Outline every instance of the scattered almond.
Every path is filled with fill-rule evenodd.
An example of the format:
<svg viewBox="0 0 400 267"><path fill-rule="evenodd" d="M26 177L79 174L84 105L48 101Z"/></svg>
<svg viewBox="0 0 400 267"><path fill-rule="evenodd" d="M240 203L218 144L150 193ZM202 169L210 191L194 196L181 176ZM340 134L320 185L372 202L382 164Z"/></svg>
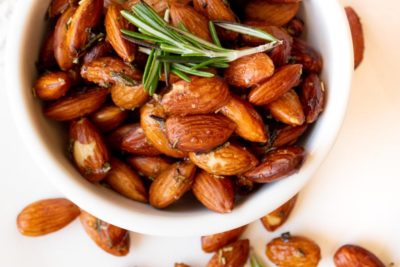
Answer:
<svg viewBox="0 0 400 267"><path fill-rule="evenodd" d="M386 265L375 255L371 252L359 246L353 245L344 245L337 250L334 256L334 262L336 267L385 267Z"/></svg>
<svg viewBox="0 0 400 267"><path fill-rule="evenodd" d="M43 100L56 100L64 96L70 88L71 84L70 78L68 74L64 72L48 72L39 77L35 84L34 88L36 96Z"/></svg>
<svg viewBox="0 0 400 267"><path fill-rule="evenodd" d="M345 7L346 14L348 19L352 36L354 55L354 68L357 68L362 61L363 59L365 46L364 41L364 36L362 26L360 19L358 15L353 8L348 6L349 7Z"/></svg>
<svg viewBox="0 0 400 267"><path fill-rule="evenodd" d="M300 3L272 3L271 1L259 0L252 0L254 1L249 1L245 8L245 15L246 19L263 21L271 25L277 26L281 26L287 24L297 13L300 7Z"/></svg>
<svg viewBox="0 0 400 267"><path fill-rule="evenodd" d="M249 241L248 239L242 239L244 240L239 240L228 245L218 250L210 260L206 266L209 267L237 267L244 266L249 256L249 252L250 248Z"/></svg>
<svg viewBox="0 0 400 267"><path fill-rule="evenodd" d="M286 124L294 126L298 126L303 124L305 120L305 116L303 110L300 100L296 92L292 89L285 93L278 99L270 103L267 107L270 111L271 115L278 121L280 121Z"/></svg>
<svg viewBox="0 0 400 267"><path fill-rule="evenodd" d="M201 237L201 242L203 251L208 252L206 253L214 252L229 244L230 243L235 242L245 230L247 226L246 224L245 226L244 226L227 231L220 233L215 234Z"/></svg>
<svg viewBox="0 0 400 267"><path fill-rule="evenodd" d="M265 228L269 231L272 232L274 231L285 223L290 215L296 203L298 195L295 195L295 196L281 206L276 209L267 215L263 217L260 219Z"/></svg>

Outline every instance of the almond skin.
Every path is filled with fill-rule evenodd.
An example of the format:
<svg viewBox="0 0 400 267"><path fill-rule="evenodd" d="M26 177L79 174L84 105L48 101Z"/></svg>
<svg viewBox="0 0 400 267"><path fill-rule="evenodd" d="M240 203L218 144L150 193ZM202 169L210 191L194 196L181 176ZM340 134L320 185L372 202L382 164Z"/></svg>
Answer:
<svg viewBox="0 0 400 267"><path fill-rule="evenodd" d="M111 161L110 161L112 168L105 179L105 181L113 190L126 197L133 200L146 203L148 202L148 196L147 191L143 183L140 178L128 165L121 161L115 158L111 158Z"/></svg>
<svg viewBox="0 0 400 267"><path fill-rule="evenodd" d="M241 146L236 144L232 144L228 142L222 146L210 152L206 153L189 153L190 160L200 168L204 170L209 173L216 175L224 175L228 176L237 175L245 172L254 168L258 164L258 160L245 148Z"/></svg>
<svg viewBox="0 0 400 267"><path fill-rule="evenodd" d="M144 2L154 9L161 17L163 17L166 9L168 8L168 1L166 0L144 0ZM131 10L133 6L141 1L142 0L127 0L123 5L123 9L127 10Z"/></svg>
<svg viewBox="0 0 400 267"><path fill-rule="evenodd" d="M275 134L274 140L272 144L273 147L281 147L286 145L290 145L294 144L297 140L307 129L307 124L302 124L304 125L292 127L294 126L286 126L276 130L275 131L274 136Z"/></svg>
<svg viewBox="0 0 400 267"><path fill-rule="evenodd" d="M47 34L41 47L40 53L39 56L39 67L42 68L47 69L47 70L52 68L56 66L57 64L54 54L54 46L55 34L54 30Z"/></svg>
<svg viewBox="0 0 400 267"><path fill-rule="evenodd" d="M263 225L268 231L272 232L274 231L285 223L290 215L296 203L298 195L295 195L295 196L281 206L276 209L267 215L263 217L260 219Z"/></svg>
<svg viewBox="0 0 400 267"><path fill-rule="evenodd" d="M303 21L301 19L297 18L293 18L285 27L287 31L291 36L295 37L299 37L303 34L305 26Z"/></svg>
<svg viewBox="0 0 400 267"><path fill-rule="evenodd" d="M365 46L364 41L364 36L362 26L360 19L358 15L353 8L348 6L349 7L345 7L346 14L348 19L352 36L353 45L354 57L354 68L356 69L362 61L363 59Z"/></svg>
<svg viewBox="0 0 400 267"><path fill-rule="evenodd" d="M140 107L145 104L149 97L149 95L144 89L143 85L139 84L134 86L128 86L124 84L118 83L111 87L111 96L114 104L123 109L130 110Z"/></svg>
<svg viewBox="0 0 400 267"><path fill-rule="evenodd" d="M232 181L228 178L220 176L216 176L208 173L204 171L202 171L197 174L193 185L192 190L197 199L206 207L210 210L220 213L229 213L233 210L234 204L235 193L234 192Z"/></svg>
<svg viewBox="0 0 400 267"><path fill-rule="evenodd" d="M80 216L80 220L83 227L88 235L100 248L109 253L115 256L124 256L129 253L130 241L129 232L126 230L113 225L103 221L84 211L82 211Z"/></svg>
<svg viewBox="0 0 400 267"><path fill-rule="evenodd" d="M296 92L292 89L285 93L278 99L270 103L267 107L270 111L271 115L277 120L289 125L296 126L302 125L305 121L305 117L301 103L299 98Z"/></svg>
<svg viewBox="0 0 400 267"><path fill-rule="evenodd" d="M231 120L221 115L194 115L192 116L187 116L183 117L177 116L171 116L166 121L166 126L167 134L170 144L179 149L186 152L206 152L226 142L233 132L236 126Z"/></svg>
<svg viewBox="0 0 400 267"><path fill-rule="evenodd" d="M320 79L317 74L309 74L305 79L303 83L300 98L303 105L303 108L306 115L306 119L307 123L311 124L317 120L321 112L323 111L325 102L325 92L323 83Z"/></svg>
<svg viewBox="0 0 400 267"><path fill-rule="evenodd" d="M251 20L256 20L263 21L269 24L269 25L280 26L287 24L297 13L300 7L300 3L271 3L270 1L260 0L256 0L252 1L249 1L245 8L245 15L246 19Z"/></svg>
<svg viewBox="0 0 400 267"><path fill-rule="evenodd" d="M227 231L220 233L215 234L201 237L202 250L205 252L209 253L214 252L227 245L237 240L242 234L245 230L247 226L246 224L245 226L244 226Z"/></svg>
<svg viewBox="0 0 400 267"><path fill-rule="evenodd" d="M153 180L158 176L165 170L169 168L172 163L170 160L164 157L157 157L137 156L134 156L127 158L128 163L136 170L140 173L139 174L143 175L147 177L151 180Z"/></svg>
<svg viewBox="0 0 400 267"><path fill-rule="evenodd" d="M167 169L162 172L154 181L151 185L149 196L150 203L153 207L161 209L165 208L175 202L185 194L192 186L194 177L196 170L196 166L188 161L182 161L172 165Z"/></svg>
<svg viewBox="0 0 400 267"><path fill-rule="evenodd" d="M122 146L122 141L125 136L133 129L135 129L137 128L137 124L127 124L125 125L124 125L111 132L110 134L106 136L106 141L108 146L112 149L118 151L120 151Z"/></svg>
<svg viewBox="0 0 400 267"><path fill-rule="evenodd" d="M150 144L146 137L144 132L139 123L138 123L133 126L133 127L127 134L122 137L121 144L121 149L126 152L139 155L148 156L156 156L160 154L160 150L159 152L154 146Z"/></svg>
<svg viewBox="0 0 400 267"><path fill-rule="evenodd" d="M240 58L232 62L229 67L225 70L224 77L225 79L230 85L241 88L248 88L256 85L265 80L273 75L274 71L274 65L271 59L264 53L255 54Z"/></svg>
<svg viewBox="0 0 400 267"><path fill-rule="evenodd" d="M71 87L71 82L70 78L68 74L64 72L50 72L42 75L36 82L34 87L35 93L37 97L43 100L56 100L64 96Z"/></svg>
<svg viewBox="0 0 400 267"><path fill-rule="evenodd" d="M254 169L250 171L245 173L245 177L257 183L268 183L276 181L285 177L291 174L300 168L304 158L304 149L299 147L289 147L285 148L280 148L275 150L268 153L262 163Z"/></svg>
<svg viewBox="0 0 400 267"><path fill-rule="evenodd" d="M228 245L218 250L210 260L206 266L209 267L235 267L244 266L248 258L249 254L250 247L248 238L247 239L239 240Z"/></svg>
<svg viewBox="0 0 400 267"><path fill-rule="evenodd" d="M88 51L84 56L83 59L83 63L86 64L90 62L99 58L106 57L112 54L113 50L112 46L106 41L104 40L99 42L90 49Z"/></svg>
<svg viewBox="0 0 400 267"><path fill-rule="evenodd" d="M341 247L337 250L334 256L334 262L336 267L385 267L386 265L375 255L371 252L359 246L355 245L349 245L349 244Z"/></svg>
<svg viewBox="0 0 400 267"><path fill-rule="evenodd" d="M70 128L70 146L73 160L79 172L90 182L98 182L106 177L111 168L109 161L109 153L102 137L99 132L89 120L84 118L77 121L72 122Z"/></svg>
<svg viewBox="0 0 400 267"><path fill-rule="evenodd" d="M56 16L60 15L66 11L69 7L76 6L79 1L77 0L53 0L50 5L48 10L48 14L50 18L56 17Z"/></svg>
<svg viewBox="0 0 400 267"><path fill-rule="evenodd" d="M278 266L285 267L316 267L318 264L321 258L319 246L313 241L307 238L298 236L291 236L290 233L285 233L280 237L274 239L267 244L266 249L266 254L270 261L271 261Z"/></svg>
<svg viewBox="0 0 400 267"><path fill-rule="evenodd" d="M323 63L322 57L319 52L318 52L313 48L307 44L304 40L298 38L294 38L293 43L291 55L294 62L298 63L303 65L303 69L305 72L318 74L322 71Z"/></svg>
<svg viewBox="0 0 400 267"><path fill-rule="evenodd" d="M45 235L59 230L71 223L80 213L80 208L70 201L64 198L57 198L53 199L47 199L38 201L30 204L23 209L19 214L17 218L17 227L19 232L24 235L33 237Z"/></svg>
<svg viewBox="0 0 400 267"><path fill-rule="evenodd" d="M58 65L62 70L67 70L72 68L74 60L77 54L70 50L67 41L68 27L69 29L72 19L72 18L76 11L78 7L70 7L60 16L55 27L54 36L54 55Z"/></svg>
<svg viewBox="0 0 400 267"><path fill-rule="evenodd" d="M260 85L256 87L250 92L249 96L249 100L252 104L257 105L265 105L279 99L283 95L299 83L302 72L302 66L299 64L295 64L293 65L288 65L278 69L276 73L269 79Z"/></svg>
<svg viewBox="0 0 400 267"><path fill-rule="evenodd" d="M123 123L123 121L127 118L128 114L127 111L125 111L120 108L113 105L106 105L99 110L93 114L91 116L91 121L96 125L99 130L103 132L107 132L112 130L116 128Z"/></svg>
<svg viewBox="0 0 400 267"><path fill-rule="evenodd" d="M163 96L161 103L166 113L170 115L177 115L182 116L189 115L206 114L214 112L226 104L230 98L228 85L221 79L216 77L214 78L205 78L193 77L191 82L181 81L174 83L170 92L169 92Z"/></svg>
<svg viewBox="0 0 400 267"><path fill-rule="evenodd" d="M67 121L79 118L90 114L94 112L100 108L105 101L108 94L108 90L99 88L92 88L84 92L79 92L72 95L64 97L53 103L49 105L44 108L44 113L46 117L59 121Z"/></svg>
<svg viewBox="0 0 400 267"><path fill-rule="evenodd" d="M235 132L240 136L245 139L254 142L268 142L268 136L265 127L265 125L261 117L251 104L237 96L233 95L231 99L225 106L221 108L220 112L231 120L236 124Z"/></svg>

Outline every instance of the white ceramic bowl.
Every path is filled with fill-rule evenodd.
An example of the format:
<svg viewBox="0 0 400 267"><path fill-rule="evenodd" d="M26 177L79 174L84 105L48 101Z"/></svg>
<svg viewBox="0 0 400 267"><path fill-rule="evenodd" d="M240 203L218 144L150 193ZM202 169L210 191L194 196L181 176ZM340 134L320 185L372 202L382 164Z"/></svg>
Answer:
<svg viewBox="0 0 400 267"><path fill-rule="evenodd" d="M11 23L12 29L9 35L6 55L7 87L12 113L23 140L32 157L41 168L51 182L68 198L84 209L104 220L129 230L146 234L165 236L182 236L210 234L223 231L246 224L263 216L296 194L311 178L326 156L333 145L342 123L345 113L353 70L352 43L344 10L336 0L303 0L303 18L306 22L309 42L322 53L324 61L323 77L328 93L326 109L308 137L305 145L308 155L299 172L274 184L264 186L245 200L238 203L232 213L223 215L211 212L201 207L188 197L185 203L170 210L157 210L147 205L132 201L102 187L91 184L79 175L66 156L65 132L62 131L58 124L47 119L42 114L41 104L31 95L31 89L36 77L35 63L46 25L44 17L50 0L20 0Z"/></svg>

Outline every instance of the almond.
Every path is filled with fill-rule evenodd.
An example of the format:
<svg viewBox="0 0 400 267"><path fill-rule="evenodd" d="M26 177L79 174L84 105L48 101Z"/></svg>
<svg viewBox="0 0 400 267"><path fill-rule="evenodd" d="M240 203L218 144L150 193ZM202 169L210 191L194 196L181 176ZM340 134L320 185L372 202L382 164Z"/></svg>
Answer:
<svg viewBox="0 0 400 267"><path fill-rule="evenodd" d="M167 137L165 126L165 120L166 116L163 108L158 102L152 101L142 107L140 111L141 125L144 131L146 137L149 142L159 151L163 153L168 156L176 158L184 158L186 155L186 153L173 147L173 146L169 141Z"/></svg>
<svg viewBox="0 0 400 267"><path fill-rule="evenodd" d="M274 101L267 105L267 107L270 111L273 118L286 124L294 126L298 126L303 124L305 120L305 116L303 110L300 100L296 92L292 89L285 93L278 99Z"/></svg>
<svg viewBox="0 0 400 267"><path fill-rule="evenodd" d="M235 123L236 123L236 127L235 131L238 135L247 140L254 142L267 142L268 136L266 130L265 125L261 117L251 104L237 96L233 95L231 99L225 106L221 108L221 113L227 117Z"/></svg>
<svg viewBox="0 0 400 267"><path fill-rule="evenodd" d="M60 99L56 102L51 104L44 108L44 114L49 118L60 121L67 121L79 118L85 116L94 112L100 108L105 101L108 94L108 90L99 88L92 88L86 91L75 93L74 94Z"/></svg>
<svg viewBox="0 0 400 267"><path fill-rule="evenodd" d="M117 83L111 87L111 96L114 104L121 108L128 110L132 110L136 108L140 107L145 104L149 97L149 95L144 89L143 84L138 84L134 86L129 86L121 83Z"/></svg>
<svg viewBox="0 0 400 267"><path fill-rule="evenodd" d="M20 233L26 236L42 236L57 231L61 229L73 221L80 213L80 209L72 202L64 198L57 198L53 199L47 199L38 201L30 204L23 209L19 214L17 218L17 227Z"/></svg>
<svg viewBox="0 0 400 267"><path fill-rule="evenodd" d="M306 115L306 121L310 124L316 121L324 108L325 96L324 84L316 74L309 74L305 79L303 83L301 92L300 96L304 111Z"/></svg>
<svg viewBox="0 0 400 267"><path fill-rule="evenodd" d="M306 72L311 73L315 73L319 74L322 70L323 65L323 61L321 55L314 49L310 46L303 40L298 38L294 38L292 49L292 54L291 56L293 61L299 64L303 64L303 70Z"/></svg>
<svg viewBox="0 0 400 267"><path fill-rule="evenodd" d="M334 256L334 262L336 267L385 267L386 265L375 255L371 252L359 246L355 245L344 245L337 250Z"/></svg>
<svg viewBox="0 0 400 267"><path fill-rule="evenodd" d="M132 24L131 24L126 20L122 17L121 12L123 10L121 6L117 4L112 4L108 7L105 19L105 28L108 40L116 52L124 61L131 62L135 60L135 54L137 50L137 46L134 44L124 39L121 30L124 29L135 30Z"/></svg>
<svg viewBox="0 0 400 267"><path fill-rule="evenodd" d="M162 172L154 181L151 185L150 190L150 203L153 207L160 208L165 208L175 202L185 194L192 187L194 175L195 175L196 169L195 165L188 161L182 161L172 165L167 169Z"/></svg>
<svg viewBox="0 0 400 267"><path fill-rule="evenodd" d="M274 137L275 135L274 140L272 144L273 147L281 147L286 145L290 145L294 144L297 140L307 129L307 124L302 124L304 125L296 126L286 126L275 130Z"/></svg>
<svg viewBox="0 0 400 267"><path fill-rule="evenodd" d="M52 68L56 66L57 63L54 54L54 50L55 34L54 30L47 34L42 44L39 56L39 67L47 70Z"/></svg>
<svg viewBox="0 0 400 267"><path fill-rule="evenodd" d="M99 42L86 52L86 53L83 58L83 63L86 64L90 62L99 58L106 57L110 55L112 53L113 49L110 44L106 41L105 42L104 40Z"/></svg>
<svg viewBox="0 0 400 267"><path fill-rule="evenodd" d="M230 243L235 242L245 230L247 226L246 224L245 226L244 226L227 231L220 233L215 234L201 237L201 242L203 251L208 252L206 253L214 252L227 245Z"/></svg>
<svg viewBox="0 0 400 267"><path fill-rule="evenodd" d="M140 178L128 165L121 161L115 158L111 158L111 161L110 161L112 168L105 179L105 181L113 190L126 197L133 200L146 203L148 200L147 191L143 183Z"/></svg>
<svg viewBox="0 0 400 267"><path fill-rule="evenodd" d="M183 117L177 116L171 116L166 121L166 128L169 141L173 146L183 151L190 152L206 152L226 142L233 132L236 126L231 120L221 115L194 115L192 116L187 116Z"/></svg>
<svg viewBox="0 0 400 267"><path fill-rule="evenodd" d="M260 0L256 0L252 1L249 1L245 8L245 15L246 19L263 21L271 25L277 26L281 26L287 24L297 13L300 7L300 3L271 3L270 1Z"/></svg>
<svg viewBox="0 0 400 267"><path fill-rule="evenodd" d="M120 109L120 108L113 105L106 105L99 110L93 114L91 116L91 121L96 125L99 130L103 132L107 132L112 130L118 127L127 118L128 114L126 111Z"/></svg>
<svg viewBox="0 0 400 267"><path fill-rule="evenodd" d="M319 246L313 241L307 238L298 236L291 236L290 233L285 233L280 237L274 239L267 244L266 249L266 254L270 261L271 261L278 266L285 267L316 267L319 262L321 257L320 250Z"/></svg>
<svg viewBox="0 0 400 267"><path fill-rule="evenodd" d="M258 160L245 148L241 146L236 144L232 144L228 142L222 146L210 152L206 153L189 153L190 160L200 168L204 170L209 173L217 175L224 175L228 176L240 174L254 168L258 164Z"/></svg>
<svg viewBox="0 0 400 267"><path fill-rule="evenodd" d="M240 195L247 195L253 191L256 188L254 182L248 179L244 176L242 175L238 175L234 181L235 183L235 191Z"/></svg>
<svg viewBox="0 0 400 267"><path fill-rule="evenodd" d="M70 127L70 147L73 160L79 172L90 182L97 182L103 179L111 169L109 161L109 154L102 137L98 131L88 119L84 118L73 122Z"/></svg>
<svg viewBox="0 0 400 267"><path fill-rule="evenodd" d="M68 74L64 72L48 72L39 77L35 84L34 88L36 96L43 100L56 100L64 96L70 88L71 85L71 81Z"/></svg>
<svg viewBox="0 0 400 267"><path fill-rule="evenodd" d="M348 6L349 7L345 7L346 14L348 19L352 36L353 45L354 57L354 68L357 68L362 61L363 59L365 46L364 41L364 36L362 26L360 19L358 15L353 8Z"/></svg>
<svg viewBox="0 0 400 267"><path fill-rule="evenodd" d="M128 163L142 175L146 176L147 177L151 180L153 180L158 176L165 170L169 168L172 163L170 160L164 157L158 157L136 156L132 156L127 159Z"/></svg>
<svg viewBox="0 0 400 267"><path fill-rule="evenodd" d="M301 0L266 0L272 3L300 3L303 1Z"/></svg>
<svg viewBox="0 0 400 267"><path fill-rule="evenodd" d="M73 67L73 63L77 53L70 51L67 41L67 35L72 19L72 18L76 11L78 7L70 7L60 16L55 27L54 36L54 55L58 65L63 70L67 70Z"/></svg>
<svg viewBox="0 0 400 267"><path fill-rule="evenodd" d="M249 97L249 101L255 105L265 105L270 103L278 99L287 92L299 83L302 72L302 66L299 64L295 64L293 65L289 65L282 67L269 79L260 85L256 87L250 92Z"/></svg>
<svg viewBox="0 0 400 267"><path fill-rule="evenodd" d="M77 0L52 0L51 4L49 5L48 14L50 18L56 17L57 16L63 13L70 7L76 6L79 1Z"/></svg>
<svg viewBox="0 0 400 267"><path fill-rule="evenodd" d="M272 232L274 231L281 226L286 222L296 203L298 195L295 195L295 196L281 206L276 209L267 215L263 217L260 219L265 228L269 231Z"/></svg>
<svg viewBox="0 0 400 267"><path fill-rule="evenodd" d="M117 151L121 150L123 138L133 129L137 129L137 124L127 124L118 128L109 134L106 138L107 145L112 149Z"/></svg>
<svg viewBox="0 0 400 267"><path fill-rule="evenodd" d="M163 96L161 103L167 114L174 115L180 115L182 116L187 115L206 114L214 112L226 104L230 98L228 85L221 79L216 77L214 78L205 78L193 77L191 82L181 81L174 83L170 92L169 92Z"/></svg>
<svg viewBox="0 0 400 267"><path fill-rule="evenodd" d="M303 34L305 25L304 24L303 20L302 20L298 18L293 18L285 27L287 31L291 36L295 37L299 37Z"/></svg>
<svg viewBox="0 0 400 267"><path fill-rule="evenodd" d="M197 175L193 185L192 190L197 199L206 207L210 210L220 213L230 213L234 206L234 200L235 196L232 181L228 178L221 176L216 176L201 170Z"/></svg>
<svg viewBox="0 0 400 267"><path fill-rule="evenodd" d="M280 148L272 151L268 153L262 163L254 169L245 173L245 177L255 182L260 183L268 183L276 181L285 177L291 174L297 170L301 165L303 161L304 157L304 149L299 147L289 147L285 148Z"/></svg>
<svg viewBox="0 0 400 267"><path fill-rule="evenodd" d="M231 85L237 87L242 88L246 88L254 86L265 80L273 75L274 71L274 65L271 59L264 53L255 54L240 58L232 62L229 67L225 70L224 75L225 80Z"/></svg>
<svg viewBox="0 0 400 267"><path fill-rule="evenodd" d="M84 211L82 211L80 216L80 220L83 227L88 235L100 248L109 253L115 256L124 256L128 254L130 245L130 239L128 231L103 221Z"/></svg>
<svg viewBox="0 0 400 267"><path fill-rule="evenodd" d="M168 1L166 0L144 0L144 2L150 6L152 8L162 17L163 17L165 12L168 8ZM123 5L123 9L127 10L131 10L134 5L142 1L140 0L127 0Z"/></svg>
<svg viewBox="0 0 400 267"><path fill-rule="evenodd" d="M189 265L182 263L176 263L175 262L174 267L191 267Z"/></svg>
<svg viewBox="0 0 400 267"><path fill-rule="evenodd" d="M218 250L210 260L206 266L209 267L235 267L244 266L248 258L249 254L250 247L248 238L247 239L239 240L224 247Z"/></svg>
<svg viewBox="0 0 400 267"><path fill-rule="evenodd" d="M122 137L121 144L121 149L129 153L146 156L156 156L160 154L160 150L159 152L154 146L150 144L146 137L144 132L139 123L135 124L134 124L133 128Z"/></svg>

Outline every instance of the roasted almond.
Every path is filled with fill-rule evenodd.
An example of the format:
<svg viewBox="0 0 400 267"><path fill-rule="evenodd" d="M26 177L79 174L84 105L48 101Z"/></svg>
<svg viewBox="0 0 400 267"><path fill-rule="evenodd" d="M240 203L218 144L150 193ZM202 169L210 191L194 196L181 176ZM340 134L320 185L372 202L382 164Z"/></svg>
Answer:
<svg viewBox="0 0 400 267"><path fill-rule="evenodd" d="M273 118L286 124L294 126L298 126L303 124L305 120L305 116L303 110L300 100L296 92L292 89L285 93L278 99L268 104L267 106Z"/></svg>
<svg viewBox="0 0 400 267"><path fill-rule="evenodd" d="M119 4L112 4L108 6L107 12L105 18L105 28L108 40L116 52L124 61L128 62L132 62L135 58L135 54L137 50L137 46L134 44L124 39L121 31L122 29L131 30L135 30L132 24L128 23L128 21L123 18L121 14L122 8Z"/></svg>
<svg viewBox="0 0 400 267"><path fill-rule="evenodd" d="M53 68L57 64L54 53L54 46L55 34L54 30L48 33L45 38L42 44L39 56L39 67L47 70Z"/></svg>
<svg viewBox="0 0 400 267"><path fill-rule="evenodd" d="M113 49L112 46L106 41L104 40L99 42L86 52L83 58L83 63L86 64L90 62L99 58L106 57L110 55L112 53Z"/></svg>
<svg viewBox="0 0 400 267"><path fill-rule="evenodd" d="M64 96L70 88L71 84L70 78L68 74L64 72L48 72L39 77L35 84L34 89L36 96L43 100L56 100Z"/></svg>
<svg viewBox="0 0 400 267"><path fill-rule="evenodd" d="M276 181L285 177L291 174L300 168L304 158L304 149L299 147L289 147L285 148L280 148L272 151L268 153L261 164L254 169L245 173L245 177L255 182L260 183L268 183Z"/></svg>
<svg viewBox="0 0 400 267"><path fill-rule="evenodd" d="M278 129L275 129L273 143L272 142L272 147L281 147L286 145L290 145L294 144L301 135L305 132L307 128L307 124L302 124L304 125L296 126L288 126L282 127Z"/></svg>
<svg viewBox="0 0 400 267"><path fill-rule="evenodd" d="M189 265L182 263L176 263L175 262L174 267L191 267Z"/></svg>
<svg viewBox="0 0 400 267"><path fill-rule="evenodd" d="M225 70L224 75L225 80L231 85L236 87L243 88L248 88L256 85L265 80L273 75L274 71L274 65L271 59L264 53L258 53L252 55L246 56L238 59L232 62L229 67Z"/></svg>
<svg viewBox="0 0 400 267"><path fill-rule="evenodd" d="M52 18L57 16L63 13L70 7L76 6L79 1L77 0L52 0L51 4L49 5L48 12L49 17Z"/></svg>
<svg viewBox="0 0 400 267"><path fill-rule="evenodd" d="M246 19L263 21L271 25L277 26L281 26L287 24L297 13L300 7L300 3L272 3L271 1L259 0L255 0L253 1L249 1L245 8L245 15Z"/></svg>
<svg viewBox="0 0 400 267"><path fill-rule="evenodd" d="M316 121L322 111L323 111L325 102L325 93L324 84L316 74L309 74L305 79L303 83L301 92L300 97L306 117L306 121L310 124Z"/></svg>
<svg viewBox="0 0 400 267"><path fill-rule="evenodd" d="M89 120L84 118L77 121L72 122L70 128L70 151L74 162L79 172L90 182L97 182L103 179L111 169L111 166L109 162L109 153L102 137L99 132Z"/></svg>
<svg viewBox="0 0 400 267"><path fill-rule="evenodd" d="M300 37L304 31L304 27L305 27L303 20L302 20L299 18L293 18L285 27L287 31L291 36L296 37Z"/></svg>
<svg viewBox="0 0 400 267"><path fill-rule="evenodd" d="M218 176L202 171L197 174L193 185L192 190L197 199L206 207L210 210L220 213L229 213L233 210L235 194L232 182L228 177Z"/></svg>
<svg viewBox="0 0 400 267"><path fill-rule="evenodd" d="M245 148L239 145L228 142L220 147L210 152L206 153L189 153L190 160L200 168L204 170L209 173L217 175L224 175L228 176L240 174L254 168L258 164L258 160Z"/></svg>
<svg viewBox="0 0 400 267"><path fill-rule="evenodd" d="M151 185L149 196L150 203L153 207L160 208L165 208L175 202L185 194L192 187L194 175L195 175L196 169L195 165L188 161L181 161L183 162L178 162L172 165L162 172L154 181Z"/></svg>
<svg viewBox="0 0 400 267"><path fill-rule="evenodd" d="M303 64L303 70L306 72L311 73L315 73L319 74L322 70L323 65L323 61L321 56L320 53L310 46L303 40L298 38L294 38L293 43L291 55L293 61L299 64Z"/></svg>
<svg viewBox="0 0 400 267"><path fill-rule="evenodd" d="M181 81L174 83L170 92L169 92L163 96L161 103L167 114L172 115L180 115L182 116L187 115L206 114L214 112L222 107L229 101L230 97L228 85L221 79L216 77L214 78L207 78L193 77L191 82Z"/></svg>
<svg viewBox="0 0 400 267"><path fill-rule="evenodd" d="M267 142L268 136L266 130L265 125L261 117L251 104L237 96L233 95L231 99L225 106L220 109L221 113L227 117L235 123L236 123L236 127L235 131L238 135L247 140L254 142Z"/></svg>
<svg viewBox="0 0 400 267"><path fill-rule="evenodd" d="M172 163L170 160L164 157L159 157L137 156L133 156L128 158L127 159L128 163L136 170L138 171L138 173L147 177L151 180L153 180L158 176L165 170L169 168Z"/></svg>
<svg viewBox="0 0 400 267"><path fill-rule="evenodd" d="M175 116L171 116L166 121L166 128L169 141L172 146L187 152L206 152L226 142L233 132L236 126L231 120L221 115L194 115L185 117Z"/></svg>
<svg viewBox="0 0 400 267"><path fill-rule="evenodd" d="M266 0L272 3L300 3L303 1L301 0Z"/></svg>
<svg viewBox="0 0 400 267"><path fill-rule="evenodd" d="M90 114L94 112L100 108L105 101L108 94L108 90L100 88L91 88L86 91L80 92L74 94L60 99L54 103L49 105L44 108L44 114L49 118L60 121L67 121L79 118Z"/></svg>
<svg viewBox="0 0 400 267"><path fill-rule="evenodd" d="M313 241L307 238L298 236L291 236L290 233L285 233L280 237L274 239L267 244L266 249L266 254L270 261L271 261L278 266L285 267L316 267L319 262L321 257L320 250L319 246Z"/></svg>
<svg viewBox="0 0 400 267"><path fill-rule="evenodd" d="M206 266L209 267L237 267L244 266L247 261L249 254L250 247L248 238L247 239L239 240L228 245L218 250L210 260Z"/></svg>
<svg viewBox="0 0 400 267"><path fill-rule="evenodd" d="M349 23L352 36L353 45L354 57L354 68L357 68L362 61L363 59L365 46L364 41L364 36L362 26L360 19L358 15L352 7L348 6L345 9L346 13Z"/></svg>
<svg viewBox="0 0 400 267"><path fill-rule="evenodd" d="M202 250L208 253L213 252L214 252L227 245L230 243L235 242L245 230L247 226L246 224L245 226L244 226L227 231L220 233L215 234L201 237Z"/></svg>
<svg viewBox="0 0 400 267"><path fill-rule="evenodd" d="M91 116L91 121L96 125L99 130L103 132L107 132L112 130L118 127L127 118L128 114L128 113L120 108L113 105L106 105L93 114Z"/></svg>
<svg viewBox="0 0 400 267"><path fill-rule="evenodd" d="M244 176L242 175L238 175L234 181L235 185L235 192L239 194L240 195L247 195L252 192L255 188L255 186L254 182L248 179Z"/></svg>
<svg viewBox="0 0 400 267"><path fill-rule="evenodd" d="M126 152L139 155L148 156L156 156L160 154L160 150L159 152L154 146L150 144L146 137L144 132L139 123L135 124L134 125L134 126L127 134L122 137L121 144L121 149Z"/></svg>
<svg viewBox="0 0 400 267"><path fill-rule="evenodd" d="M146 203L148 200L148 194L146 189L141 179L128 165L121 161L115 158L111 158L111 161L110 161L112 168L105 179L105 181L113 190L126 197L133 200Z"/></svg>
<svg viewBox="0 0 400 267"><path fill-rule="evenodd" d="M162 17L163 17L165 12L168 8L168 0L143 0L143 1L151 7ZM128 0L124 3L123 4L123 9L127 10L131 10L133 6L141 1L141 0Z"/></svg>
<svg viewBox="0 0 400 267"><path fill-rule="evenodd" d="M54 199L47 199L34 202L25 207L19 214L17 218L17 227L20 233L26 236L40 236L57 231L61 229L73 221L80 213L80 208L70 201L64 198L56 198Z"/></svg>
<svg viewBox="0 0 400 267"><path fill-rule="evenodd" d="M137 124L127 124L125 125L124 125L111 132L110 134L106 136L106 141L108 146L112 149L117 151L121 150L123 138L133 129L135 129L137 128Z"/></svg>
<svg viewBox="0 0 400 267"><path fill-rule="evenodd" d="M70 7L58 18L54 33L54 55L58 65L62 70L67 70L71 68L76 57L76 53L70 50L67 41L67 35L72 19L72 18L76 11L78 7Z"/></svg>
<svg viewBox="0 0 400 267"><path fill-rule="evenodd" d="M359 246L355 245L349 245L349 244L341 247L337 250L334 256L334 262L336 267L385 267L386 265L375 255L371 252Z"/></svg>
<svg viewBox="0 0 400 267"><path fill-rule="evenodd" d="M109 253L115 256L124 256L128 254L130 245L130 239L128 231L103 221L84 211L82 211L80 216L80 220L83 227L88 235L100 248Z"/></svg>
<svg viewBox="0 0 400 267"><path fill-rule="evenodd" d="M292 88L299 83L302 72L302 65L298 64L292 65L287 65L278 69L276 73L269 79L260 85L256 87L250 92L249 97L249 101L255 105L265 105L270 103L278 99Z"/></svg>
<svg viewBox="0 0 400 267"><path fill-rule="evenodd" d="M296 194L295 196L281 206L276 209L267 215L263 217L260 219L263 225L268 231L272 232L274 231L281 226L286 222L296 203L298 194L297 196Z"/></svg>
<svg viewBox="0 0 400 267"><path fill-rule="evenodd" d="M132 110L136 108L140 107L145 104L149 97L149 95L144 89L143 85L139 84L132 86L127 85L122 83L117 83L111 87L111 96L114 104L121 108L128 110Z"/></svg>

